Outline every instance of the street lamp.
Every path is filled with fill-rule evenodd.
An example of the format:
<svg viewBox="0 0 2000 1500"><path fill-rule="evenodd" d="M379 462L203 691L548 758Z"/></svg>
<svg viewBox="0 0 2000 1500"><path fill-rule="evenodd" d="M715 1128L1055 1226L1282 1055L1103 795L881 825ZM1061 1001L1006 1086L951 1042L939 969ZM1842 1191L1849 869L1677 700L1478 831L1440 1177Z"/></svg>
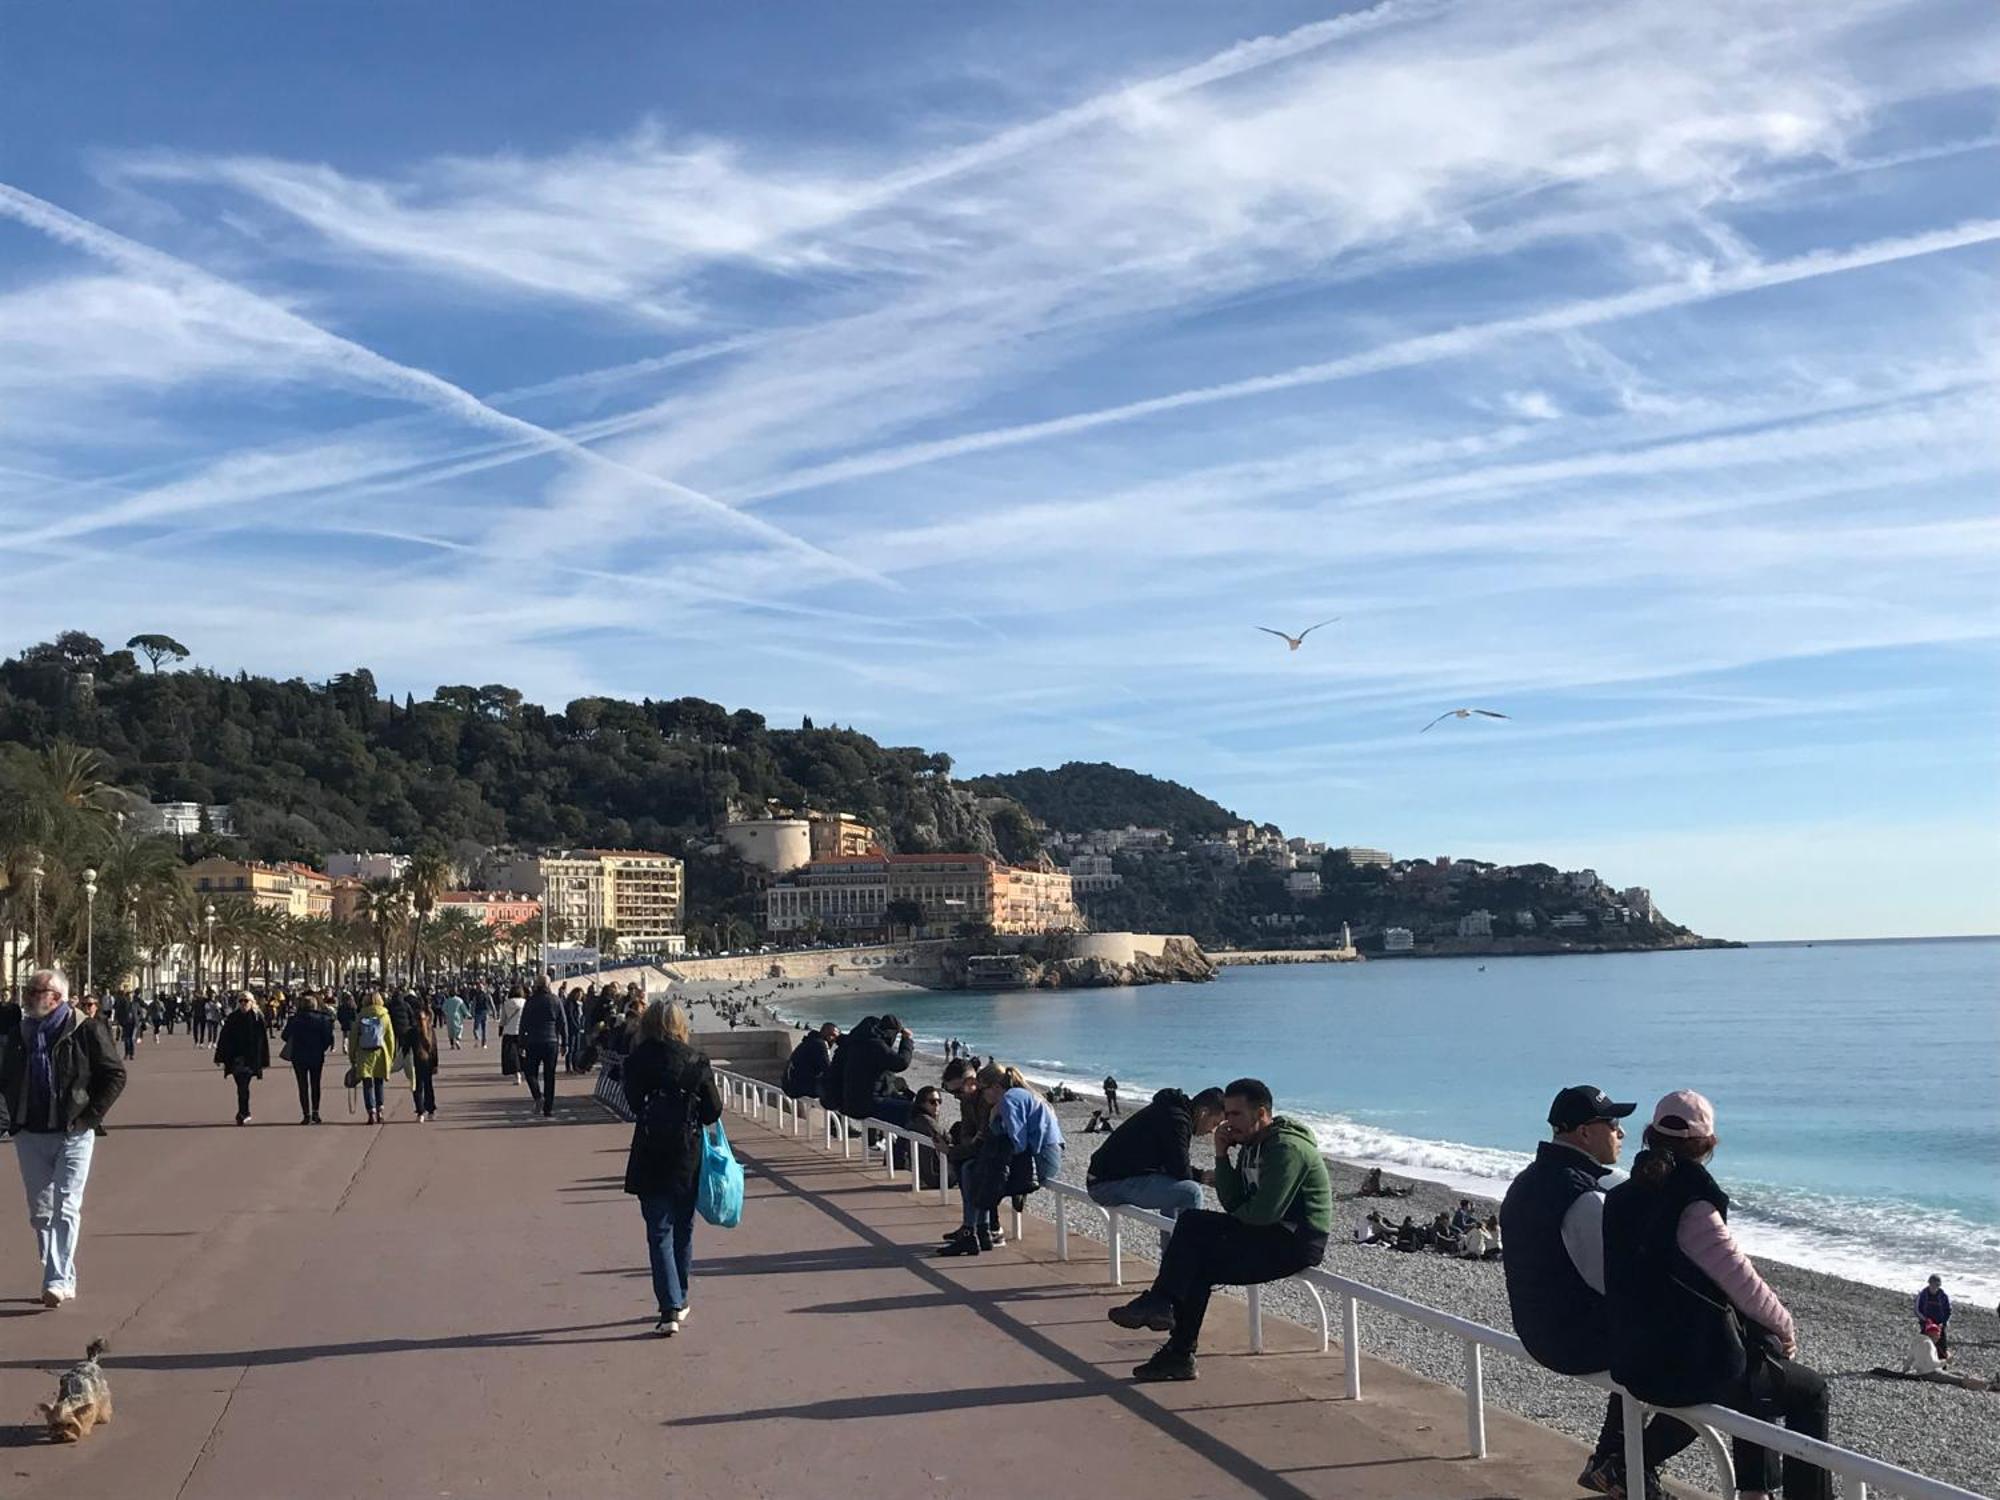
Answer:
<svg viewBox="0 0 2000 1500"><path fill-rule="evenodd" d="M43 855L38 851L30 868L33 896L33 964L38 967L42 964L40 941L40 900L45 868Z"/></svg>
<svg viewBox="0 0 2000 1500"><path fill-rule="evenodd" d="M204 923L205 939L201 957L197 966L197 989L206 983L206 961L213 948L213 929L216 918L216 909L211 901L204 906Z"/></svg>
<svg viewBox="0 0 2000 1500"><path fill-rule="evenodd" d="M86 867L82 873L84 890L87 903L86 945L86 979L84 992L87 997L92 992L94 981L94 906L98 888L96 880L97 870Z"/></svg>

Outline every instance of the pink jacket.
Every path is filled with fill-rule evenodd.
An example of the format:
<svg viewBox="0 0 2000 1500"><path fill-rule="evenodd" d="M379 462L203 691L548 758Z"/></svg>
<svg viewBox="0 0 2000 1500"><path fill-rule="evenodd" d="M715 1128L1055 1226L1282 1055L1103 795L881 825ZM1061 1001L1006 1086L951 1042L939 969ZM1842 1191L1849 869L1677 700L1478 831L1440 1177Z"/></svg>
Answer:
<svg viewBox="0 0 2000 1500"><path fill-rule="evenodd" d="M1788 1350L1796 1346L1796 1326L1787 1308L1737 1246L1723 1218L1711 1203L1696 1201L1684 1208L1677 1226L1676 1244L1717 1286L1745 1319L1777 1335Z"/></svg>

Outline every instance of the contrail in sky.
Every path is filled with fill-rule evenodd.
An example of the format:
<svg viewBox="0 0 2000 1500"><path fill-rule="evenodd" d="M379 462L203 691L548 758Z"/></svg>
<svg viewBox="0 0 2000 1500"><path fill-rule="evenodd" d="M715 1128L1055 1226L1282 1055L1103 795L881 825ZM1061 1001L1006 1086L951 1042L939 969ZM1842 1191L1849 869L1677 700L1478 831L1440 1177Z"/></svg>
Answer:
<svg viewBox="0 0 2000 1500"><path fill-rule="evenodd" d="M692 488L609 458L559 433L494 408L461 387L421 369L405 365L314 324L265 297L121 235L8 184L0 183L0 214L142 278L171 284L213 308L227 321L259 328L359 381L476 425L563 455L580 464L660 493L688 512L773 546L801 554L842 574L894 588L892 581ZM13 540L30 545L146 517L142 502L131 515L120 514L121 507L57 521ZM184 500L166 509L189 509Z"/></svg>

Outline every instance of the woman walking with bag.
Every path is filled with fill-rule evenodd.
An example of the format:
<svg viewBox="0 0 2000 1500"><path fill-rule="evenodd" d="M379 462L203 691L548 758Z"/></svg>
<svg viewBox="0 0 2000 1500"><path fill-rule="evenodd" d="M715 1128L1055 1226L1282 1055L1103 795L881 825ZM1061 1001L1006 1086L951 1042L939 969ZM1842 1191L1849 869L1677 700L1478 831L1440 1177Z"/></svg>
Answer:
<svg viewBox="0 0 2000 1500"><path fill-rule="evenodd" d="M722 1099L707 1057L689 1046L689 1019L681 1008L663 1000L653 1002L641 1018L639 1042L623 1063L622 1084L635 1120L623 1191L638 1197L645 1226L653 1287L660 1318L655 1331L668 1338L678 1333L688 1314L692 1235L706 1127L721 1119Z"/></svg>
<svg viewBox="0 0 2000 1500"><path fill-rule="evenodd" d="M390 1014L380 993L370 992L355 1019L350 1069L359 1083L367 1111L367 1124L382 1124L386 1083L395 1063L395 1040Z"/></svg>
<svg viewBox="0 0 2000 1500"><path fill-rule="evenodd" d="M526 1004L526 998L518 984L500 1006L500 1032L501 1036L500 1059L502 1076L511 1079L520 1075L520 1044L521 1016Z"/></svg>
<svg viewBox="0 0 2000 1500"><path fill-rule="evenodd" d="M1676 1407L1715 1402L1822 1441L1828 1435L1829 1393L1824 1377L1794 1360L1799 1345L1792 1314L1738 1248L1727 1226L1729 1199L1706 1168L1718 1144L1713 1106L1701 1094L1682 1089L1659 1100L1629 1180L1608 1192L1603 1211L1604 1274L1612 1376L1635 1396L1655 1406ZM1769 1500L1781 1483L1785 1500L1832 1500L1827 1471L1801 1460L1777 1455L1739 1438L1733 1441L1740 1500Z"/></svg>
<svg viewBox="0 0 2000 1500"><path fill-rule="evenodd" d="M284 1045L281 1054L291 1065L295 1075L301 1110L301 1124L320 1124L321 1078L324 1060L334 1041L333 1019L310 994L301 999L299 1010L286 1022L282 1035Z"/></svg>
<svg viewBox="0 0 2000 1500"><path fill-rule="evenodd" d="M427 1005L419 1004L415 1009L415 1016L410 1035L411 1082L415 1115L419 1123L427 1123L436 1113L434 1082L439 1063L436 1041L436 1025L432 1009Z"/></svg>
<svg viewBox="0 0 2000 1500"><path fill-rule="evenodd" d="M237 1100L236 1125L241 1126L251 1122L250 1084L270 1065L269 1037L254 996L247 990L240 994L240 1006L222 1022L213 1061L234 1080Z"/></svg>

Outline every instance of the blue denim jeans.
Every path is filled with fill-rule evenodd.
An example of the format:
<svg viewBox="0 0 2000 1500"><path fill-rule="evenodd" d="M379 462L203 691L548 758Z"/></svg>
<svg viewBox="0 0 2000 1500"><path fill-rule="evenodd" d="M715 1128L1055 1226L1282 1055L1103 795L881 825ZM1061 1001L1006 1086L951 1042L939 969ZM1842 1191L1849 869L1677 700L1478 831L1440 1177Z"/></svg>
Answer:
<svg viewBox="0 0 2000 1500"><path fill-rule="evenodd" d="M360 1082L361 1091L364 1107L368 1111L378 1113L383 1109L385 1086L385 1080L364 1075Z"/></svg>
<svg viewBox="0 0 2000 1500"><path fill-rule="evenodd" d="M92 1160L95 1136L90 1127L66 1132L23 1131L14 1138L32 1226L36 1232L42 1264L44 1289L74 1295L76 1288L75 1252L80 1232L81 1206Z"/></svg>
<svg viewBox="0 0 2000 1500"><path fill-rule="evenodd" d="M694 1191L683 1194L639 1194L639 1202L646 1229L652 1284L661 1318L688 1305L691 1274L691 1241L696 1208Z"/></svg>
<svg viewBox="0 0 2000 1500"><path fill-rule="evenodd" d="M1104 1207L1128 1206L1154 1211L1174 1220L1180 1213L1203 1207L1202 1184L1173 1178L1163 1173L1148 1173L1126 1178L1106 1180L1087 1185L1087 1191L1092 1201ZM1170 1230L1160 1233L1160 1243L1163 1249L1170 1239Z"/></svg>

